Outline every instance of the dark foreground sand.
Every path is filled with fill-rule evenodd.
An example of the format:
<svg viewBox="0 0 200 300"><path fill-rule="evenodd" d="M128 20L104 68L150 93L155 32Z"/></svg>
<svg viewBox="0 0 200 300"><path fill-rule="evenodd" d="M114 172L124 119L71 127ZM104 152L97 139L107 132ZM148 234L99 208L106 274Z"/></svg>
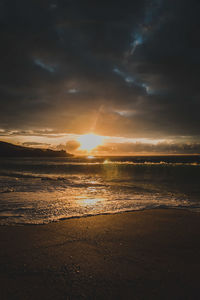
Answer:
<svg viewBox="0 0 200 300"><path fill-rule="evenodd" d="M186 211L170 210L156 210L152 211L135 212L112 215L99 216L68 220L41 226L0 226L0 232L1 245L0 252L0 299L116 299L200 299L200 214Z"/></svg>

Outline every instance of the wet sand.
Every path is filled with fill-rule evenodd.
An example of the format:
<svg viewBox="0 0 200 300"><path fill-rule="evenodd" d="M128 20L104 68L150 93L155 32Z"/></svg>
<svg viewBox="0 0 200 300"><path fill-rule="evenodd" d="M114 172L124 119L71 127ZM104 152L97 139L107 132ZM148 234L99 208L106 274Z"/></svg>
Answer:
<svg viewBox="0 0 200 300"><path fill-rule="evenodd" d="M200 214L181 210L148 210L150 211L132 212L113 215L106 215L67 220L45 225L21 226L0 226L0 299L101 299L200 299L200 286L199 282L200 266Z"/></svg>

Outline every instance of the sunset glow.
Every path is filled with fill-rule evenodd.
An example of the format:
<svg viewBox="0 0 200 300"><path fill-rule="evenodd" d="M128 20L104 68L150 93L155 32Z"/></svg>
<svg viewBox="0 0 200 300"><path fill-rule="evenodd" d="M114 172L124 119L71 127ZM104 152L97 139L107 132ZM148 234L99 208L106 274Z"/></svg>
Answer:
<svg viewBox="0 0 200 300"><path fill-rule="evenodd" d="M85 150L89 152L95 148L103 143L103 138L104 137L93 134L87 134L83 135L78 138L78 142L80 143L80 150Z"/></svg>
<svg viewBox="0 0 200 300"><path fill-rule="evenodd" d="M0 236L1 244L0 267L0 299L112 299L198 299L200 264L199 218L200 208L200 41L200 0L121 0L117 1L51 0L0 0L1 45L0 50L1 73L0 78Z"/></svg>

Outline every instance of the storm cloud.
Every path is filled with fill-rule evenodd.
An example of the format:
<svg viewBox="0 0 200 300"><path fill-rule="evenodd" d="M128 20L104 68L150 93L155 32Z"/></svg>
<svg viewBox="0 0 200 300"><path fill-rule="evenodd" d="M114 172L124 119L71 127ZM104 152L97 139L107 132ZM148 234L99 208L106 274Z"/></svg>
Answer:
<svg viewBox="0 0 200 300"><path fill-rule="evenodd" d="M177 139L184 136L196 143L200 140L200 120L199 116L200 106L200 87L199 83L200 73L200 37L199 33L200 23L199 15L200 3L196 0L187 1L183 0L169 1L165 0L107 1L71 0L65 1L29 0L7 0L0 3L0 37L1 41L0 54L1 69L0 78L0 127L4 134L13 130L38 132L49 129L57 133L69 133L80 134L92 131L98 134L109 136L119 136L135 138L164 138Z"/></svg>

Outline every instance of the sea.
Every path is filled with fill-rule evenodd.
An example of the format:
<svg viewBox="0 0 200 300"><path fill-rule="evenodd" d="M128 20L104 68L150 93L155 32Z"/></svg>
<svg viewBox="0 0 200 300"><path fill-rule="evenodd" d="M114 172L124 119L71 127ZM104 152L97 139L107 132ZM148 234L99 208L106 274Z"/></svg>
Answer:
<svg viewBox="0 0 200 300"><path fill-rule="evenodd" d="M102 214L110 214L128 211L133 211L162 208L163 209L173 208L180 209L187 209L195 211L200 211L200 156L161 156L109 157L93 157L47 158L0 158L0 225L5 225L44 224L70 218Z"/></svg>

